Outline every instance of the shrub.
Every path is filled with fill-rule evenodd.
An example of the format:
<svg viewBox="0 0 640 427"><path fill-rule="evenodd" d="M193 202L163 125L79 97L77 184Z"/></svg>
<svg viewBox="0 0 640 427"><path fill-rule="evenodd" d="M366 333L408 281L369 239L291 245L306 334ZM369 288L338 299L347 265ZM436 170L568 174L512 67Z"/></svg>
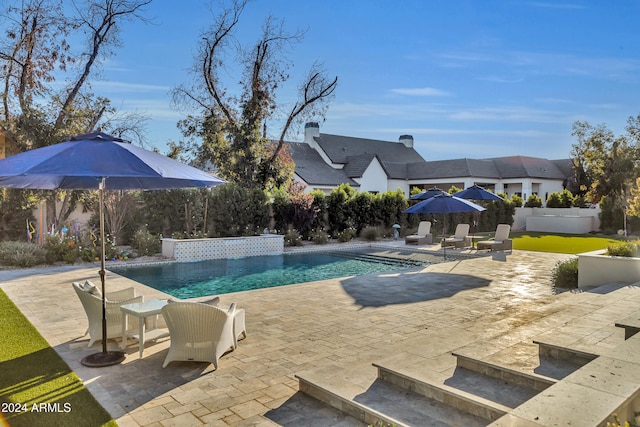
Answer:
<svg viewBox="0 0 640 427"><path fill-rule="evenodd" d="M57 236L47 236L44 246L45 254L45 260L47 264L53 264L56 262L64 260L64 257L68 251L69 245L66 239L62 239L56 235Z"/></svg>
<svg viewBox="0 0 640 427"><path fill-rule="evenodd" d="M542 201L540 197L536 194L531 194L528 198L524 206L525 207L541 207L542 205Z"/></svg>
<svg viewBox="0 0 640 427"><path fill-rule="evenodd" d="M510 200L514 207L522 207L523 205L523 201L522 197L519 196L514 194L514 195L511 196Z"/></svg>
<svg viewBox="0 0 640 427"><path fill-rule="evenodd" d="M311 232L311 240L316 244L327 244L329 240L329 236L325 231L321 230L315 230Z"/></svg>
<svg viewBox="0 0 640 427"><path fill-rule="evenodd" d="M151 234L145 227L135 232L132 238L132 246L137 252L139 256L148 255L153 255L161 251L161 242L158 235Z"/></svg>
<svg viewBox="0 0 640 427"><path fill-rule="evenodd" d="M6 241L8 242L0 242L0 259L2 264L10 266L27 267L31 267L43 263L45 259L45 251L37 245L31 243Z"/></svg>
<svg viewBox="0 0 640 427"><path fill-rule="evenodd" d="M361 235L362 238L368 241L375 241L379 239L381 235L380 230L376 227L367 227L362 230Z"/></svg>
<svg viewBox="0 0 640 427"><path fill-rule="evenodd" d="M611 256L626 257L638 257L640 254L640 241L633 242L619 242L612 244L607 247L607 255Z"/></svg>
<svg viewBox="0 0 640 427"><path fill-rule="evenodd" d="M613 414L614 422L607 422L606 427L640 427L640 411L635 411L632 420L626 421L623 423L615 413Z"/></svg>
<svg viewBox="0 0 640 427"><path fill-rule="evenodd" d="M573 259L557 262L552 272L552 278L553 286L559 288L573 289L578 287L578 258L571 258Z"/></svg>
<svg viewBox="0 0 640 427"><path fill-rule="evenodd" d="M98 252L95 247L90 246L87 246L80 248L79 255L82 260L86 262L92 262L98 259Z"/></svg>
<svg viewBox="0 0 640 427"><path fill-rule="evenodd" d="M67 262L69 264L74 264L77 260L79 257L79 252L77 249L73 249L66 252L63 256L63 261Z"/></svg>
<svg viewBox="0 0 640 427"><path fill-rule="evenodd" d="M302 239L300 235L297 230L293 229L289 229L285 234L284 240L284 244L287 246L302 246L303 244Z"/></svg>
<svg viewBox="0 0 640 427"><path fill-rule="evenodd" d="M349 227L344 230L340 232L337 233L337 237L338 241L343 243L351 241L356 235L356 229L352 227Z"/></svg>

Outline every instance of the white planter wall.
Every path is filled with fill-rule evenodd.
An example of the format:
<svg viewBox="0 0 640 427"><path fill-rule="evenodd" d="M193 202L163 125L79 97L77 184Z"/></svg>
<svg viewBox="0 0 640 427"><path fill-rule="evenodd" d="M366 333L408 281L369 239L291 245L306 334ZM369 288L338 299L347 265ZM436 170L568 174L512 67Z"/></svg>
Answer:
<svg viewBox="0 0 640 427"><path fill-rule="evenodd" d="M162 238L162 255L167 258L172 258L179 262L193 262L211 259L234 258L239 258L252 256L271 255L279 255L283 253L284 249L284 236L280 235L265 235L258 236L225 238L191 239L182 239Z"/></svg>
<svg viewBox="0 0 640 427"><path fill-rule="evenodd" d="M607 250L601 250L578 254L579 263L578 288L590 288L614 282L625 282L630 284L640 281L640 258L624 257L612 257L605 254Z"/></svg>
<svg viewBox="0 0 640 427"><path fill-rule="evenodd" d="M600 208L574 208L516 208L512 228L515 231L555 232L559 233L578 234L584 234L594 231L598 231L600 227L599 213L601 212Z"/></svg>

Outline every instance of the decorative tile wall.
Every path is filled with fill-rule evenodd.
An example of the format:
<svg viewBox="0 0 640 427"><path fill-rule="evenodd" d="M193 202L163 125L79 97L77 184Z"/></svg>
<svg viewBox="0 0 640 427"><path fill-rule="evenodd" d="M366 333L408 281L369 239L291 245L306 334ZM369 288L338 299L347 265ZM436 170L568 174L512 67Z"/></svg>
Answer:
<svg viewBox="0 0 640 427"><path fill-rule="evenodd" d="M232 258L238 258L251 256L270 255L279 255L283 253L284 249L284 236L278 235L263 235L259 236L228 238L206 239L186 239L182 240L166 238L162 238L162 252L163 256L174 259L179 262L193 262L211 259Z"/></svg>

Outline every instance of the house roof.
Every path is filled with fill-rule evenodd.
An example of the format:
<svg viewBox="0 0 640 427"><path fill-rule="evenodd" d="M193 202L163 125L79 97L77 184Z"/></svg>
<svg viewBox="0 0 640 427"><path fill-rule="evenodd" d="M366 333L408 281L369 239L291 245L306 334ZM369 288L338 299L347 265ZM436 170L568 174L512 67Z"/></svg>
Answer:
<svg viewBox="0 0 640 427"><path fill-rule="evenodd" d="M373 154L377 155L381 162L388 162L392 161L405 163L418 160L425 161L413 148L406 147L403 143L351 137L326 134L322 134L314 139L334 163L346 163L349 156L356 156L366 154Z"/></svg>
<svg viewBox="0 0 640 427"><path fill-rule="evenodd" d="M343 165L343 169L336 169L327 164L318 152L306 143L287 143L296 166L295 171L307 184L335 186L342 183L348 183L353 186L360 186L352 179L361 177L376 157L384 169L389 179L406 179L410 180L433 179L445 179L467 177L502 179L515 178L536 178L565 180L572 176L572 159L549 160L542 158L523 156L514 156L479 159L462 158L427 162L413 149L401 143L326 134L320 134L315 140L334 165Z"/></svg>
<svg viewBox="0 0 640 427"><path fill-rule="evenodd" d="M501 178L517 178L526 177L552 179L559 179L563 180L572 174L567 175L558 165L558 163L547 159L541 158L521 156L511 156L489 159L495 163Z"/></svg>
<svg viewBox="0 0 640 427"><path fill-rule="evenodd" d="M468 177L499 178L499 172L494 162L490 160L481 160L475 159L461 158L457 159L436 161L422 163L414 163L409 166L409 179L432 179L462 177Z"/></svg>
<svg viewBox="0 0 640 427"><path fill-rule="evenodd" d="M364 173L371 163L376 156L375 154L370 154L365 154L353 156L349 156L345 165L343 169L344 173L351 178L360 178Z"/></svg>
<svg viewBox="0 0 640 427"><path fill-rule="evenodd" d="M295 163L295 173L308 184L312 185L331 186L336 186L343 183L349 184L353 187L359 187L359 184L348 177L343 170L336 169L332 167L325 162L317 151L305 143L285 142L288 150Z"/></svg>

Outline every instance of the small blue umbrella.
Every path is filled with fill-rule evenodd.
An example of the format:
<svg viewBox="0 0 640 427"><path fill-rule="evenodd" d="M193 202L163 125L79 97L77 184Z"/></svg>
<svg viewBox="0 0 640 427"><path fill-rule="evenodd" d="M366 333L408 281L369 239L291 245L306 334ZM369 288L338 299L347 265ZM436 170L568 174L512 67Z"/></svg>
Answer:
<svg viewBox="0 0 640 427"><path fill-rule="evenodd" d="M446 214L453 213L474 212L478 212L486 210L485 208L469 201L453 196L447 193L443 193L423 201L405 210L406 213L421 214L444 214L443 239L445 238L446 228ZM446 246L443 247L443 257L446 258Z"/></svg>
<svg viewBox="0 0 640 427"><path fill-rule="evenodd" d="M458 192L453 195L463 199L474 200L486 200L490 201L499 200L504 200L503 198L491 192L476 184L472 186Z"/></svg>
<svg viewBox="0 0 640 427"><path fill-rule="evenodd" d="M28 189L56 189L99 190L100 228L102 238L101 269L99 273L101 278L103 301L102 330L103 328L102 352L87 356L81 362L87 366L106 366L120 363L124 358L124 353L115 351L107 352L106 343L105 257L105 247L104 214L103 210L105 189L120 190L130 189L147 190L212 187L226 182L215 176L162 155L133 145L119 138L100 132L96 132L72 137L67 141L41 148L28 151L0 160L0 187Z"/></svg>
<svg viewBox="0 0 640 427"><path fill-rule="evenodd" d="M436 187L433 187L423 192L410 197L410 200L425 200L441 194L446 193L445 191Z"/></svg>
<svg viewBox="0 0 640 427"><path fill-rule="evenodd" d="M504 201L503 198L491 192L476 184L472 186L458 192L453 195L462 199L475 200L493 201L500 200ZM477 219L474 219L474 230L477 225ZM475 240L473 244L475 247ZM472 231L472 237L473 235L473 229Z"/></svg>

